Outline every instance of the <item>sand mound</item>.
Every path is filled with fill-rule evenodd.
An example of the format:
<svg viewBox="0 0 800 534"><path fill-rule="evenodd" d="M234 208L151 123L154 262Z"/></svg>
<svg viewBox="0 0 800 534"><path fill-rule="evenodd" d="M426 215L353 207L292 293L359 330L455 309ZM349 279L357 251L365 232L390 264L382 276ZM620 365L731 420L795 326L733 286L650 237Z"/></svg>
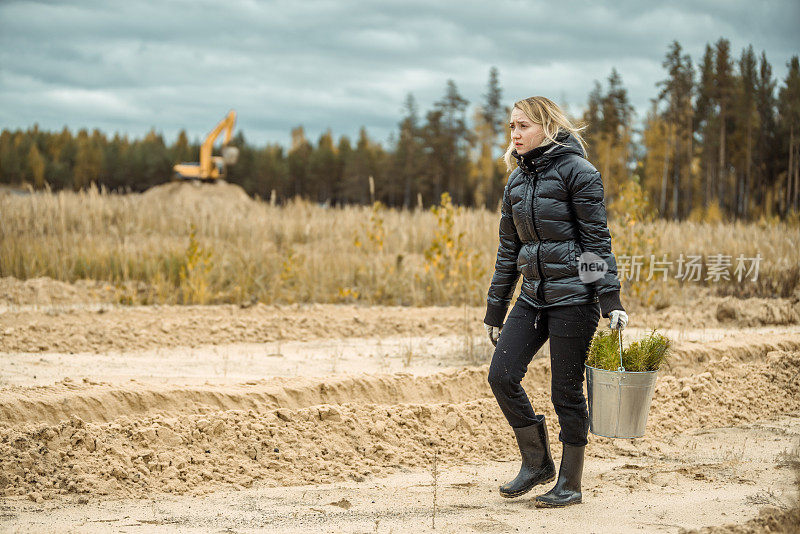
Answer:
<svg viewBox="0 0 800 534"><path fill-rule="evenodd" d="M672 354L663 368L663 372L679 376L690 375L694 373L699 364L724 358L737 361L755 361L764 358L769 352L777 350L792 351L800 350L800 340L795 333L780 334L768 333L748 334L744 337L725 338L717 341L700 343L692 341L676 344Z"/></svg>
<svg viewBox="0 0 800 534"><path fill-rule="evenodd" d="M800 322L800 301L794 298L790 299L775 299L753 298L743 300L730 297L726 297L716 306L716 317L720 324L726 325L733 324L740 326L754 326L795 324Z"/></svg>
<svg viewBox="0 0 800 534"><path fill-rule="evenodd" d="M84 303L106 302L112 300L114 293L114 288L105 282L86 280L80 280L74 283L67 283L47 277L32 278L23 281L13 277L1 277L0 282L0 305L21 306L25 305L44 306L54 306Z"/></svg>
<svg viewBox="0 0 800 534"><path fill-rule="evenodd" d="M0 424L15 425L33 421L55 424L75 416L87 422L109 422L124 416L141 416L167 412L171 415L198 413L214 410L250 410L299 409L326 403L341 404L352 402L392 405L402 402L462 402L491 395L486 379L488 368L484 366L419 376L403 373L376 375L367 374L352 376L275 378L237 385L165 386L136 384L126 385L100 384L89 381L79 384L67 379L53 386L33 387L11 387L0 390ZM547 380L543 369L538 369L537 386Z"/></svg>
<svg viewBox="0 0 800 534"><path fill-rule="evenodd" d="M795 534L800 532L800 506L796 506L790 509L785 510L772 507L764 507L760 512L759 516L743 524L733 524L695 529L680 529L678 534L761 534L766 532L780 534Z"/></svg>
<svg viewBox="0 0 800 534"><path fill-rule="evenodd" d="M443 463L513 459L516 454L513 438L484 380L485 369L429 377L428 390L419 391L420 399L407 403L415 388L412 379L407 390L394 392L392 383L372 382L376 391L351 394L349 402L289 408L220 411L203 405L190 415L171 413L135 418L122 416L109 423L89 423L75 416L70 421L9 424L0 425L0 488L7 495L33 495L46 498L59 493L85 493L139 496L155 491L203 493L224 486L248 486L258 479L269 484L292 484L362 478L368 474L387 473L403 468L428 466L435 450ZM800 411L800 351L773 351L754 362L738 362L726 357L707 364L688 377L665 376L658 382L645 438L631 441L631 456L658 452L664 437L692 429L738 424ZM556 442L559 428L549 398L546 373L539 373L525 379L531 402L548 417L551 442ZM592 436L588 454L603 457L620 452L614 440ZM382 393L392 405L367 403L363 400ZM457 396L474 398L456 403Z"/></svg>
<svg viewBox="0 0 800 534"><path fill-rule="evenodd" d="M641 308L632 301L631 320L633 325L650 328L679 327L698 328L707 327L730 327L734 326L747 327L796 324L800 322L800 293L789 298L763 298L755 297L738 299L731 297L720 297L712 295L707 288L698 288L696 297L682 303L676 303L655 311L651 309Z"/></svg>
<svg viewBox="0 0 800 534"><path fill-rule="evenodd" d="M174 181L155 186L142 193L142 199L149 202L156 202L168 204L177 203L186 206L212 205L216 206L220 205L229 208L246 208L251 206L256 202L247 195L241 186L220 180L220 181L206 183L195 181Z"/></svg>

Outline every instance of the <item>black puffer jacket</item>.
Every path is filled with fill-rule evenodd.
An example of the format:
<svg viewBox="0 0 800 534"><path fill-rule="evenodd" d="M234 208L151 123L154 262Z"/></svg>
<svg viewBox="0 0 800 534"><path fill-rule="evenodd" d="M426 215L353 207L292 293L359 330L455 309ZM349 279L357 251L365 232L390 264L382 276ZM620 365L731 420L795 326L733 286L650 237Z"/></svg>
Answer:
<svg viewBox="0 0 800 534"><path fill-rule="evenodd" d="M488 293L485 323L492 326L502 326L520 274L523 278L520 297L537 308L600 302L602 317L608 317L611 310L623 310L619 296L620 286L615 258L612 252L604 202L604 191L600 173L583 157L584 153L577 139L568 132L561 131L555 139L565 145L554 144L532 150L520 156L514 151L518 166L510 175L504 191L499 235L500 240L494 274ZM609 265L604 277L590 284L584 284L579 277L577 258L583 251L592 251Z"/></svg>

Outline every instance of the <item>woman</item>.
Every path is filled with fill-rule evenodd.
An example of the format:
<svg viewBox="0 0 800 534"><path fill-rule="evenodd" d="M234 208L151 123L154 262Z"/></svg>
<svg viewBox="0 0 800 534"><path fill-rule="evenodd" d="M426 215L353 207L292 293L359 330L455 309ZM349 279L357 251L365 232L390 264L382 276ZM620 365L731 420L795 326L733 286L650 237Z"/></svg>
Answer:
<svg viewBox="0 0 800 534"><path fill-rule="evenodd" d="M536 506L563 506L580 503L584 451L588 435L588 410L583 392L584 364L590 342L601 316L610 319L611 328L624 328L629 320L620 302L620 285L604 208L604 192L600 173L585 158L585 144L577 129L556 104L544 97L533 97L516 102L510 116L511 142L504 157L509 171L515 159L518 167L511 172L503 194L497 260L488 295L485 323L490 339L496 346L487 377L493 392L516 437L523 463L516 478L499 488L504 497L518 497L538 485L555 480L555 468L550 452L544 415L535 413L520 383L534 354L550 338L551 368L551 396L561 429L559 436L563 449L557 483L550 491L535 498ZM521 272L523 280L520 294L504 325L504 319Z"/></svg>

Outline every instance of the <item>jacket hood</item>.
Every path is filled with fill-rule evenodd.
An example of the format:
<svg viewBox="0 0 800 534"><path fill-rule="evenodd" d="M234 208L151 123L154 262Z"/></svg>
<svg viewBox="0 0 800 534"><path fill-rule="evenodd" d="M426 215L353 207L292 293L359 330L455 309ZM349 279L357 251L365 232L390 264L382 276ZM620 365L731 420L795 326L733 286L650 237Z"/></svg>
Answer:
<svg viewBox="0 0 800 534"><path fill-rule="evenodd" d="M578 140L568 131L560 130L557 134L555 139L559 143L552 143L547 146L534 149L520 156L514 148L511 154L516 160L519 167L524 171L528 172L539 171L553 159L568 154L575 154L585 158L585 154ZM545 149L542 153L541 148Z"/></svg>

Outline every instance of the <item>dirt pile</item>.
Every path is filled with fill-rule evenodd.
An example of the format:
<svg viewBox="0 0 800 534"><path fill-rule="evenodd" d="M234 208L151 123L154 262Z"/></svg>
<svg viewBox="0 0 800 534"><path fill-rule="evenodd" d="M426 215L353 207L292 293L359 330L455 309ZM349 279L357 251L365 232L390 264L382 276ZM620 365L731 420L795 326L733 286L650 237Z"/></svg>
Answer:
<svg viewBox="0 0 800 534"><path fill-rule="evenodd" d="M768 353L764 359L757 358L750 362L738 362L726 356L708 363L688 376L679 378L669 375L658 378L647 431L653 435L659 435L665 432L681 432L689 428L704 427L714 427L756 421L773 413L795 413L800 407L800 351L775 350Z"/></svg>
<svg viewBox="0 0 800 534"><path fill-rule="evenodd" d="M800 350L800 339L795 332L782 334L769 332L759 333L748 332L741 336L733 336L714 341L699 342L692 340L674 343L672 353L662 369L662 375L669 374L677 376L693 375L698 365L714 360L724 359L740 361L752 361L762 358L772 351L778 350L791 351Z"/></svg>
<svg viewBox="0 0 800 534"><path fill-rule="evenodd" d="M114 295L114 287L104 282L89 280L80 280L73 283L66 283L47 277L32 278L24 281L11 277L1 277L0 282L0 306L58 306L107 302L113 301Z"/></svg>
<svg viewBox="0 0 800 534"><path fill-rule="evenodd" d="M761 534L766 532L780 534L795 534L800 532L800 506L785 510L766 506L757 517L743 524L734 524L696 529L680 529L678 534Z"/></svg>
<svg viewBox="0 0 800 534"><path fill-rule="evenodd" d="M632 325L650 328L663 328L667 325L676 328L684 327L693 328L730 327L734 326L745 327L753 327L771 325L800 324L800 292L789 298L760 298L756 297L741 299L713 296L706 288L698 288L694 298L683 304L675 304L656 311L634 307L631 313Z"/></svg>
<svg viewBox="0 0 800 534"><path fill-rule="evenodd" d="M716 318L722 325L731 324L752 327L756 326L769 325L795 324L800 322L800 302L797 298L785 299L767 299L761 298L739 299L727 297L716 305Z"/></svg>
<svg viewBox="0 0 800 534"><path fill-rule="evenodd" d="M241 186L220 180L219 181L206 183L195 181L174 181L155 186L142 193L142 200L148 202L164 203L164 205L175 204L191 207L204 206L225 208L218 213L223 213L227 210L252 207L257 202L250 198Z"/></svg>

